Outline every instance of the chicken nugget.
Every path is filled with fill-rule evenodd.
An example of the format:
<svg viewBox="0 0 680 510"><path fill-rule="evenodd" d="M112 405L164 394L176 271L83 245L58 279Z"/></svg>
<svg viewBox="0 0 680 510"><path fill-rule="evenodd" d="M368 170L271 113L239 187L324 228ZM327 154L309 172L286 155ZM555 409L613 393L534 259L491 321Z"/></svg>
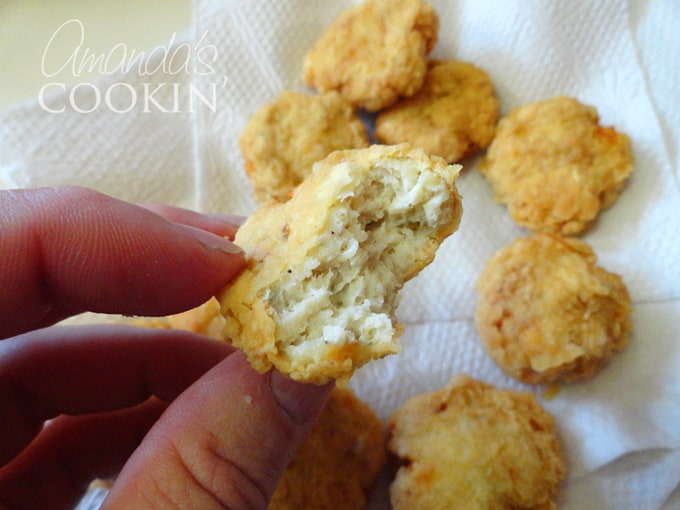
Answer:
<svg viewBox="0 0 680 510"><path fill-rule="evenodd" d="M216 298L213 297L206 302L196 307L186 311L168 316L154 317L137 317L129 319L122 319L122 322L141 327L160 329L169 329L184 330L200 334L214 339L223 341L227 338L225 330L225 320L220 311L220 305Z"/></svg>
<svg viewBox="0 0 680 510"><path fill-rule="evenodd" d="M255 199L260 202L272 197L284 201L289 197L291 190L301 182L309 173L313 164L322 159L335 150L361 148L369 146L368 134L362 122L355 114L351 105L344 100L340 94L334 91L320 95L307 95L285 90L274 102L263 107L252 116L239 139L239 145L247 174L253 186Z"/></svg>
<svg viewBox="0 0 680 510"><path fill-rule="evenodd" d="M447 165L445 161L405 144L335 152L315 165L312 174L296 188L289 202L269 201L261 206L238 231L235 241L245 252L249 266L219 296L228 334L234 345L244 351L256 370L264 373L273 366L294 379L322 384L331 379L347 379L354 370L367 362L399 351L398 339L403 329L394 316L400 288L433 259L440 243L457 229L461 213L461 201L454 184L461 167Z"/></svg>
<svg viewBox="0 0 680 510"><path fill-rule="evenodd" d="M510 215L517 224L532 231L573 235L580 233L594 220L601 210L608 208L615 202L633 169L633 159L630 139L612 128L600 126L596 109L567 96L521 106L513 110L499 122L495 137L478 168L490 183L499 202L507 205Z"/></svg>
<svg viewBox="0 0 680 510"><path fill-rule="evenodd" d="M499 104L490 78L486 72L470 63L454 61L430 61L424 84L414 96L402 100L379 114L376 121L376 137L380 142L390 144L407 142L424 149L427 153L440 156L452 163L472 155L490 144L494 136L496 122L499 114Z"/></svg>
<svg viewBox="0 0 680 510"><path fill-rule="evenodd" d="M532 393L498 389L464 375L455 377L441 390L415 396L394 412L388 423L388 449L398 457L402 463L390 488L390 497L393 510L490 510L546 510L556 508L555 500L566 473L565 460L556 435L553 417L543 409Z"/></svg>
<svg viewBox="0 0 680 510"><path fill-rule="evenodd" d="M371 111L376 111L392 104L400 97L409 97L419 90L425 77L427 62L427 56L436 44L438 28L438 18L431 5L419 0L369 0L341 14L337 19L317 41L311 51L305 57L302 76L306 84L322 92L337 90L353 105Z"/></svg>
<svg viewBox="0 0 680 510"><path fill-rule="evenodd" d="M217 340L223 340L226 338L225 327L225 320L220 311L220 305L216 298L211 299L199 306L184 312L168 316L167 320L171 328L176 329L183 329L204 335Z"/></svg>
<svg viewBox="0 0 680 510"><path fill-rule="evenodd" d="M561 380L569 382L589 379L618 351L626 345L632 325L630 297L621 277L596 265L597 259L592 249L584 242L551 234L538 234L530 237L519 238L493 255L488 261L476 285L479 295L475 318L477 327L488 353L505 372L523 382L538 384Z"/></svg>
<svg viewBox="0 0 680 510"><path fill-rule="evenodd" d="M350 390L335 388L318 420L278 484L268 510L363 510L367 508L368 495L385 461L386 456L382 425L375 413Z"/></svg>

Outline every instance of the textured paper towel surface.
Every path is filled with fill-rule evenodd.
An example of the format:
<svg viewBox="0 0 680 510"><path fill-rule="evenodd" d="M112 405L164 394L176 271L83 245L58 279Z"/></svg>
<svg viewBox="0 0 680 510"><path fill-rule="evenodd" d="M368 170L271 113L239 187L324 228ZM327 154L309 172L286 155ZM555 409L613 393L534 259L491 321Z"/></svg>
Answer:
<svg viewBox="0 0 680 510"><path fill-rule="evenodd" d="M73 184L93 187L127 200L168 202L189 207L194 207L195 179L192 149L192 115L188 107L190 74L180 71L181 64L192 59L187 35L177 37L154 50L147 50L148 59L145 65L129 66L138 73L124 75L116 73L102 77L91 86L87 83L77 85L70 101L71 91L45 95L45 108L31 101L0 111L0 186L15 188ZM164 62L174 56L176 67L168 67ZM59 86L55 85L45 90L58 92ZM149 91L145 98L144 89Z"/></svg>
<svg viewBox="0 0 680 510"><path fill-rule="evenodd" d="M680 37L672 22L679 13L673 0L623 2L611 0L542 2L477 0L433 1L441 20L440 40L433 54L437 57L471 61L488 71L495 83L504 113L515 106L565 93L597 107L603 123L631 135L636 161L635 175L619 200L582 239L592 245L604 267L623 276L635 304L634 333L630 346L590 383L565 387L553 398L542 403L555 414L569 459L570 477L560 502L562 508L678 508L680 424L680 340L675 328L680 312L680 191L678 185L678 141L677 59ZM67 182L88 185L130 200L159 200L216 212L250 213L255 207L235 141L252 113L284 89L307 91L299 79L303 56L314 41L341 11L358 2L309 0L197 0L193 38L216 49L212 73L191 77L191 84L207 94L218 91L217 106L188 113L142 115L138 110L127 114L49 115L30 102L0 113L0 177L10 186L40 186ZM472 321L476 298L473 285L487 257L521 234L503 207L494 203L489 186L475 169L476 159L467 161L458 185L465 201L462 227L441 249L434 263L404 289L399 315L406 324L402 353L364 367L351 384L384 419L409 396L440 387L461 370L500 387L527 388L505 377L483 352ZM125 76L124 80L137 86L174 80L188 86L188 76L159 74L151 76ZM384 492L377 494L372 508L385 508ZM102 79L102 85L124 79L111 75Z"/></svg>

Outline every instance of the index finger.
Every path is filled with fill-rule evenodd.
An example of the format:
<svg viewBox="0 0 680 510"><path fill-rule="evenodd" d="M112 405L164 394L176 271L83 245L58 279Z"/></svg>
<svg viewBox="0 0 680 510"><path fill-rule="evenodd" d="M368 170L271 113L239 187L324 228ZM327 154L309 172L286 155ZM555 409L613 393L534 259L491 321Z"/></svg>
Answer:
<svg viewBox="0 0 680 510"><path fill-rule="evenodd" d="M84 188L63 187L52 189L0 191L0 257L3 267L0 277L0 338L49 325L70 315L86 311L131 315L168 315L196 306L207 300L238 274L245 264L243 254L230 241L201 229L172 222L148 210Z"/></svg>

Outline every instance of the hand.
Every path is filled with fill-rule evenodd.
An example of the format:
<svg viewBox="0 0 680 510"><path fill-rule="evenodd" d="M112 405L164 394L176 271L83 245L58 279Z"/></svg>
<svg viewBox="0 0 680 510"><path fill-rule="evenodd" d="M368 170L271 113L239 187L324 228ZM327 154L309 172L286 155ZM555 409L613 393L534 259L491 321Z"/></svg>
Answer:
<svg viewBox="0 0 680 510"><path fill-rule="evenodd" d="M164 315L179 312L204 302L238 274L245 262L242 254L223 236L232 237L237 227L229 218L203 215L165 206L138 207L82 188L68 187L26 191L0 191L0 339L0 391L0 509L71 508L93 478L119 475L103 508L266 509L273 490L325 402L331 388L298 384L274 372L263 375L253 372L244 357L228 345L185 332L114 326L46 327L68 316L85 311L133 315Z"/></svg>

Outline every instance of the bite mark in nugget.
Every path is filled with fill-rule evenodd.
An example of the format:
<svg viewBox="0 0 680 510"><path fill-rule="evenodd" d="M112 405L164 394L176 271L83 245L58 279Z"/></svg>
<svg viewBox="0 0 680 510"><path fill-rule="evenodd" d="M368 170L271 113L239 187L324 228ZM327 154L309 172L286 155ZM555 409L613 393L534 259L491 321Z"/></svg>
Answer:
<svg viewBox="0 0 680 510"><path fill-rule="evenodd" d="M353 105L371 111L376 111L392 104L399 98L414 95L422 85L425 75L428 55L437 41L438 19L432 6L420 0L367 0L361 4L341 14L315 44L304 60L303 79L306 84L322 92L337 90Z"/></svg>
<svg viewBox="0 0 680 510"><path fill-rule="evenodd" d="M490 355L505 372L523 382L538 384L561 380L569 382L589 379L618 351L626 345L632 325L630 297L621 277L596 265L597 257L588 245L580 241L547 234L539 234L531 237L520 238L500 250L489 259L477 283L479 298L476 313L477 328Z"/></svg>
<svg viewBox="0 0 680 510"><path fill-rule="evenodd" d="M234 345L244 351L255 369L263 373L273 367L297 380L322 384L331 379L347 379L359 367L370 361L399 351L398 338L403 330L394 317L400 288L432 260L440 243L458 228L461 212L461 202L454 182L461 168L406 145L398 145L336 152L315 165L313 173L294 190L291 200L283 204L272 200L262 205L238 231L235 242L245 251L250 266L219 296L226 321L226 330Z"/></svg>
<svg viewBox="0 0 680 510"><path fill-rule="evenodd" d="M403 463L389 489L393 510L547 510L556 508L555 500L566 473L564 457L557 439L552 415L543 410L532 393L498 389L462 375L454 378L441 390L419 395L408 400L403 407L395 411L388 424L388 447Z"/></svg>

